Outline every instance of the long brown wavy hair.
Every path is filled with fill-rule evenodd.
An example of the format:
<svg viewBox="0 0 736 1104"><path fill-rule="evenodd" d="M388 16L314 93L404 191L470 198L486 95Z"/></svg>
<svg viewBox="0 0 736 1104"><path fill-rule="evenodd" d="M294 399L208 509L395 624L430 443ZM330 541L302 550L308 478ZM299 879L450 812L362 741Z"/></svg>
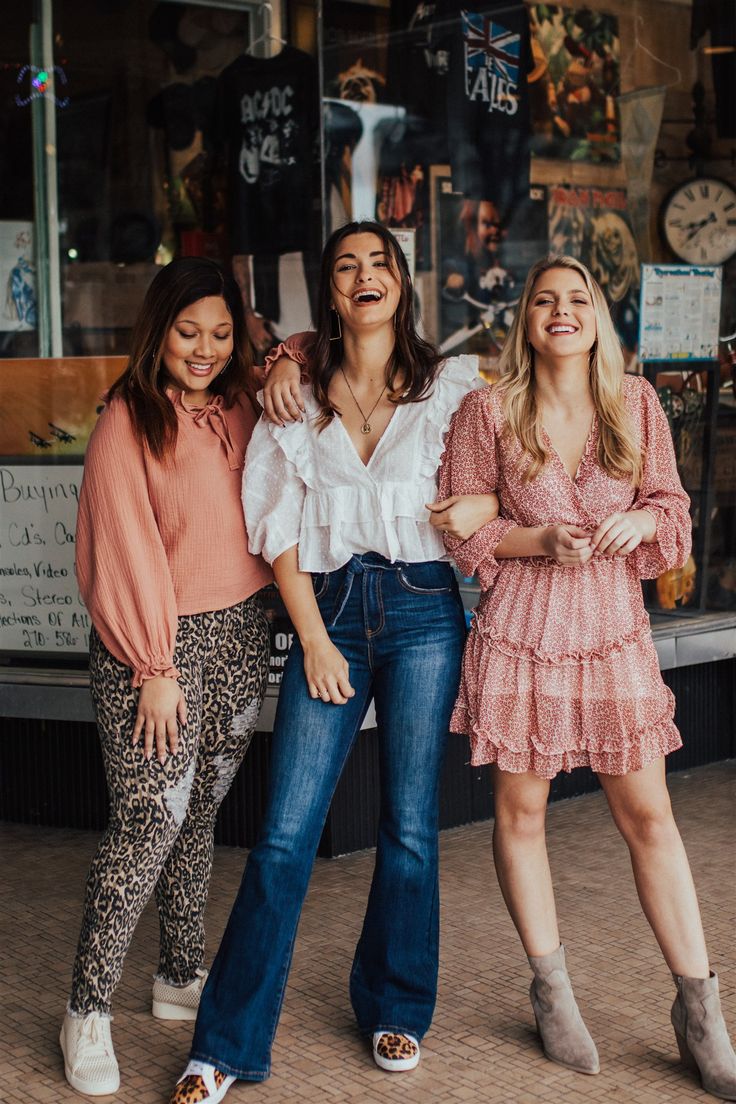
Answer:
<svg viewBox="0 0 736 1104"><path fill-rule="evenodd" d="M158 460L172 456L177 440L178 421L174 406L166 391L168 381L163 360L163 352L167 336L177 316L186 308L205 297L222 297L233 320L233 354L228 366L211 383L210 392L222 396L225 407L230 409L244 392L256 408L250 349L246 337L242 302L237 283L214 262L205 258L180 258L163 267L149 286L132 331L130 356L125 370L109 389L108 399L118 396L126 403L136 435Z"/></svg>
<svg viewBox="0 0 736 1104"><path fill-rule="evenodd" d="M370 221L350 222L332 233L323 248L318 302L317 335L310 365L313 393L321 411L318 424L325 425L339 412L329 401L328 392L330 381L342 362L344 353L342 340L333 340L330 304L333 298L333 265L341 242L350 235L368 233L377 236L383 244L389 269L400 284L400 296L394 320L396 338L394 348L386 368L386 380L390 400L396 404L423 401L431 395L431 388L443 359L434 346L419 336L416 329L413 286L404 254L392 233L382 225Z"/></svg>
<svg viewBox="0 0 736 1104"><path fill-rule="evenodd" d="M572 256L551 254L536 262L529 271L516 313L499 358L501 379L498 385L502 392L507 433L518 440L530 461L522 477L528 481L534 479L548 459L548 452L541 433L541 421L534 390L534 351L528 340L526 329L527 308L537 280L545 272L556 268L571 269L579 274L591 298L596 318L597 336L589 357L591 390L599 424L598 461L603 469L615 478L630 479L635 486L640 483L642 468L641 448L627 411L623 395L624 363L623 353L611 319L609 309L599 284L583 264Z"/></svg>

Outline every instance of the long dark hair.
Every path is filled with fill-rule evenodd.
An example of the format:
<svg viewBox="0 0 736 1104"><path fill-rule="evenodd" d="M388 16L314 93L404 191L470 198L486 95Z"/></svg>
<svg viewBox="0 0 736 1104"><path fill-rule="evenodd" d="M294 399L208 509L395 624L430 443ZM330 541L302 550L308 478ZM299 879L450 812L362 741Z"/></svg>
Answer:
<svg viewBox="0 0 736 1104"><path fill-rule="evenodd" d="M251 355L246 337L242 302L237 283L212 260L192 257L175 260L161 269L149 287L133 328L128 366L108 391L108 398L119 396L127 405L136 435L159 461L172 454L176 444L178 424L175 408L166 392L167 380L162 357L167 335L176 318L185 308L206 297L222 297L232 317L233 349L231 363L211 382L210 391L222 396L225 407L230 409L244 392L255 405Z"/></svg>
<svg viewBox="0 0 736 1104"><path fill-rule="evenodd" d="M390 399L397 404L422 401L428 398L442 359L435 347L418 335L414 313L414 293L405 256L393 234L382 225L370 221L350 222L332 233L323 250L318 303L317 336L311 363L313 393L321 409L321 421L325 424L338 413L328 400L329 383L343 360L343 340L333 340L330 304L333 298L333 265L340 243L350 235L368 233L375 235L382 241L390 271L400 282L400 298L394 318L396 341L387 368L386 377ZM401 395L395 395L399 374L401 378Z"/></svg>

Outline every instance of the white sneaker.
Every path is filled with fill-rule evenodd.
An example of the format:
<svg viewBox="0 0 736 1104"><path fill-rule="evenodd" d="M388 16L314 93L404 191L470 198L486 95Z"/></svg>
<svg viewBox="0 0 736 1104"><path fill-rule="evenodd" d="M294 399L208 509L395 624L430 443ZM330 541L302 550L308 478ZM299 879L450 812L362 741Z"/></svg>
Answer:
<svg viewBox="0 0 736 1104"><path fill-rule="evenodd" d="M69 1084L79 1092L93 1096L113 1094L118 1090L120 1083L119 1068L115 1056L111 1037L110 1018L97 1012L93 1012L83 1016L65 1015L60 1034L60 1044L64 1059L64 1073Z"/></svg>
<svg viewBox="0 0 736 1104"><path fill-rule="evenodd" d="M200 968L196 972L197 976L191 983L185 986L176 986L168 983L159 977L155 978L152 993L152 1013L154 1017L165 1020L196 1021L201 994L208 975L208 971Z"/></svg>

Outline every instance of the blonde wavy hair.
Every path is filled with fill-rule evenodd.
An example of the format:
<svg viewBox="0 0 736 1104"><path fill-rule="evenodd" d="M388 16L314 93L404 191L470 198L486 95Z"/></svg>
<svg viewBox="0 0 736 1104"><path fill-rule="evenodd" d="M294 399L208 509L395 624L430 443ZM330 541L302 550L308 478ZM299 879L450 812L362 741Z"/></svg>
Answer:
<svg viewBox="0 0 736 1104"><path fill-rule="evenodd" d="M544 272L558 268L573 270L579 274L591 298L596 318L597 338L590 352L590 384L599 425L598 461L603 469L614 478L627 479L638 487L642 471L641 448L625 406L623 394L624 358L603 293L597 281L583 264L572 256L551 254L538 260L529 271L515 317L499 358L499 366L502 374L498 386L502 391L507 433L519 441L530 460L522 478L529 482L537 476L550 456L542 437L540 416L534 390L534 351L528 340L526 329L527 308L537 280Z"/></svg>

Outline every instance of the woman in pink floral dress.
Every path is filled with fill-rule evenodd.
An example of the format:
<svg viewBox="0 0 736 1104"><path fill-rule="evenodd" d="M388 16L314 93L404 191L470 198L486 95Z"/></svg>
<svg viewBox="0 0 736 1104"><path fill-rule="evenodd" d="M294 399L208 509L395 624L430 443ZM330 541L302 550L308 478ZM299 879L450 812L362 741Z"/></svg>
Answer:
<svg viewBox="0 0 736 1104"><path fill-rule="evenodd" d="M532 967L531 1001L546 1057L584 1073L598 1073L598 1053L578 1010L565 967L545 841L545 816L550 780L560 771L587 764L597 772L615 821L629 848L640 902L678 987L671 1017L683 1060L698 1067L705 1088L727 1099L736 1099L736 1060L721 1017L716 976L710 970L698 905L685 851L673 818L665 782L664 756L682 745L673 721L674 697L662 681L639 583L685 563L692 545L688 499L679 481L669 427L653 389L643 378L624 376L622 355L601 290L583 265L569 257L550 257L532 267L501 358L502 380L499 386L469 393L454 416L440 473L440 496L497 492L502 514L463 543L448 536L445 542L464 574L477 574L483 591L465 652L460 692L450 727L470 735L473 765L492 764L495 803L494 856L501 890Z"/></svg>

